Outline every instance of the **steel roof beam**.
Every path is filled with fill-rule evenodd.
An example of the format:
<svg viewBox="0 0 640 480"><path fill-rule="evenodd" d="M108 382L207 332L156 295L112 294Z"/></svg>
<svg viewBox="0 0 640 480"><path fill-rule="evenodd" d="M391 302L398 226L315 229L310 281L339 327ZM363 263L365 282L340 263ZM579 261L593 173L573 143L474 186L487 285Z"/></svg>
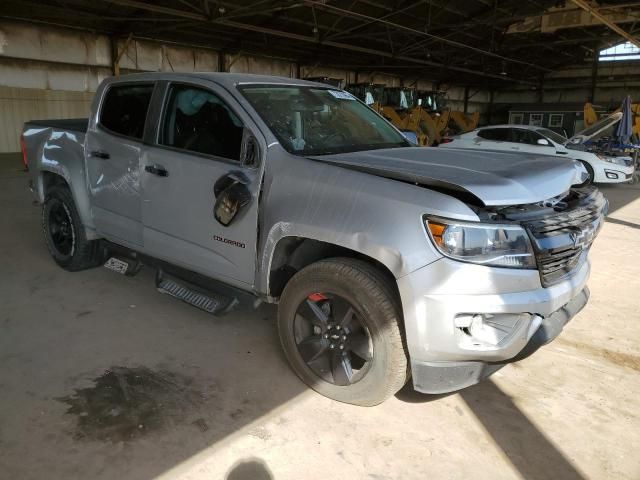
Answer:
<svg viewBox="0 0 640 480"><path fill-rule="evenodd" d="M640 49L640 40L636 37L630 34L616 24L600 13L600 11L589 4L583 0L570 0L575 4L592 15L594 17L599 20L605 25L618 34L633 44Z"/></svg>
<svg viewBox="0 0 640 480"><path fill-rule="evenodd" d="M350 12L346 10L327 4L317 0L301 0L310 5L315 5L316 7L337 12L370 21L372 23L379 23L387 25L395 29L409 32L416 35L429 37L440 42L446 43L460 48L474 51L480 54L500 59L506 61L530 66L539 70L546 71L552 71L547 68L518 59L506 57L502 55L449 39L426 32L385 20L384 18L376 18L366 15L354 12Z"/></svg>

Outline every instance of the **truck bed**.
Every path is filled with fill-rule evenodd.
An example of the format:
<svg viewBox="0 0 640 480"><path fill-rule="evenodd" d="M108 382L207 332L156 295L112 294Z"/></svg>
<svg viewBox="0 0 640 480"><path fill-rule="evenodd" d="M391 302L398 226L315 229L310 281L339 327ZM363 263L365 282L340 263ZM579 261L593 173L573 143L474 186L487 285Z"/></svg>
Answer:
<svg viewBox="0 0 640 480"><path fill-rule="evenodd" d="M44 127L49 127L55 129L69 130L81 133L86 133L88 126L88 118L77 118L73 119L59 119L37 120L32 120L25 123L25 125Z"/></svg>

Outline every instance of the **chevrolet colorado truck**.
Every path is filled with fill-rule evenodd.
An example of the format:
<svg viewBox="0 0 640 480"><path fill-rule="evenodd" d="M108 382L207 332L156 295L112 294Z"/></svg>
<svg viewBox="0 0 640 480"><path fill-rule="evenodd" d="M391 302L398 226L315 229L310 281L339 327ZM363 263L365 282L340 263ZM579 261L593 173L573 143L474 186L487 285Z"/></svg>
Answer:
<svg viewBox="0 0 640 480"><path fill-rule="evenodd" d="M106 79L97 90L89 119L26 122L21 141L33 193L42 206L43 235L54 261L70 272L101 265L132 276L144 265L154 269L159 290L214 314L229 310L243 294L278 305L278 328L283 350L293 370L309 387L334 400L367 406L381 403L411 380L415 389L425 393L445 393L473 385L508 363L523 359L553 339L587 302L588 251L603 222L609 204L597 188L583 186L588 175L579 162L536 155L421 148L411 144L395 127L350 94L326 85L288 78L224 73L148 73Z"/></svg>

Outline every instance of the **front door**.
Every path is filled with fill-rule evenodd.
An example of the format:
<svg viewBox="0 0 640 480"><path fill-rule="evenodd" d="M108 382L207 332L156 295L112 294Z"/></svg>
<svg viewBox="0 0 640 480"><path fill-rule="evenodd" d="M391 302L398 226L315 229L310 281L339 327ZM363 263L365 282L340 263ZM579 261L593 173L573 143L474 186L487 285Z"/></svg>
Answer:
<svg viewBox="0 0 640 480"><path fill-rule="evenodd" d="M254 280L256 257L258 198L260 186L260 168L242 163L249 133L241 116L222 98L229 98L215 88L181 83L169 84L162 116L159 122L158 136L153 146L147 147L143 155L141 172L143 196L142 209L145 252L152 255L196 272L242 286L251 286ZM227 187L240 188L246 195L234 217L216 218L214 207Z"/></svg>
<svg viewBox="0 0 640 480"><path fill-rule="evenodd" d="M524 129L515 128L511 130L511 142L516 146L519 151L523 152L534 153L542 155L556 155L556 149L554 145L535 131ZM538 140L542 140L544 144L538 143Z"/></svg>
<svg viewBox="0 0 640 480"><path fill-rule="evenodd" d="M154 83L128 83L114 85L108 88L99 109L99 116L88 129L85 145L85 154L87 158L88 182L94 223L99 233L112 241L134 247L139 247L143 244L140 186L140 163L143 135L148 111L154 87Z"/></svg>

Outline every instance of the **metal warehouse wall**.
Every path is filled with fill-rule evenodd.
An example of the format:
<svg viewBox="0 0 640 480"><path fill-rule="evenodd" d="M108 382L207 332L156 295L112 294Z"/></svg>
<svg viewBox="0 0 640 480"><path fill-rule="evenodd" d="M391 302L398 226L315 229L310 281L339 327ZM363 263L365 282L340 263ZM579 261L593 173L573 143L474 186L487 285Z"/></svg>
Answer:
<svg viewBox="0 0 640 480"><path fill-rule="evenodd" d="M640 100L640 62L600 62L597 71L595 95L595 103L600 105L619 104L626 95L631 95L634 101ZM592 77L593 73L591 67L568 66L548 75L545 79L543 88L542 103L546 104L563 103L583 103L590 98L592 91ZM518 103L534 103L539 101L540 96L538 92L528 87L520 87L507 90L496 91L494 102L499 104Z"/></svg>
<svg viewBox="0 0 640 480"><path fill-rule="evenodd" d="M112 54L110 38L103 35L18 22L0 21L0 152L19 152L19 137L24 121L34 119L86 117L89 111L91 100L100 82L112 74ZM143 40L131 40L121 58L120 65L122 73L145 71L216 71L218 64L218 54L214 50L162 44ZM123 49L125 40L119 40L118 49Z"/></svg>
<svg viewBox="0 0 640 480"><path fill-rule="evenodd" d="M26 121L35 119L58 118L69 118L88 117L93 92L76 92L4 87L0 87L0 152L15 152L20 150L19 139L22 129L22 124Z"/></svg>
<svg viewBox="0 0 640 480"><path fill-rule="evenodd" d="M92 96L100 82L113 73L112 41L108 36L82 31L0 19L0 152L14 152L19 150L19 136L24 120L37 119L87 117ZM178 72L217 71L220 63L219 53L212 49L134 39L127 43L125 39L118 39L117 52L127 47L119 62L121 73L148 71L174 71ZM300 67L293 61L276 58L226 54L224 58L224 69L231 72L256 73L294 77L319 77L342 78L346 83L367 81L393 86L405 85L427 90L435 88L432 82L414 78L405 78L380 72L356 72L317 65ZM487 92L473 92L468 104L469 112L486 111L489 98ZM451 86L448 90L449 104L452 109L463 110L464 88Z"/></svg>

